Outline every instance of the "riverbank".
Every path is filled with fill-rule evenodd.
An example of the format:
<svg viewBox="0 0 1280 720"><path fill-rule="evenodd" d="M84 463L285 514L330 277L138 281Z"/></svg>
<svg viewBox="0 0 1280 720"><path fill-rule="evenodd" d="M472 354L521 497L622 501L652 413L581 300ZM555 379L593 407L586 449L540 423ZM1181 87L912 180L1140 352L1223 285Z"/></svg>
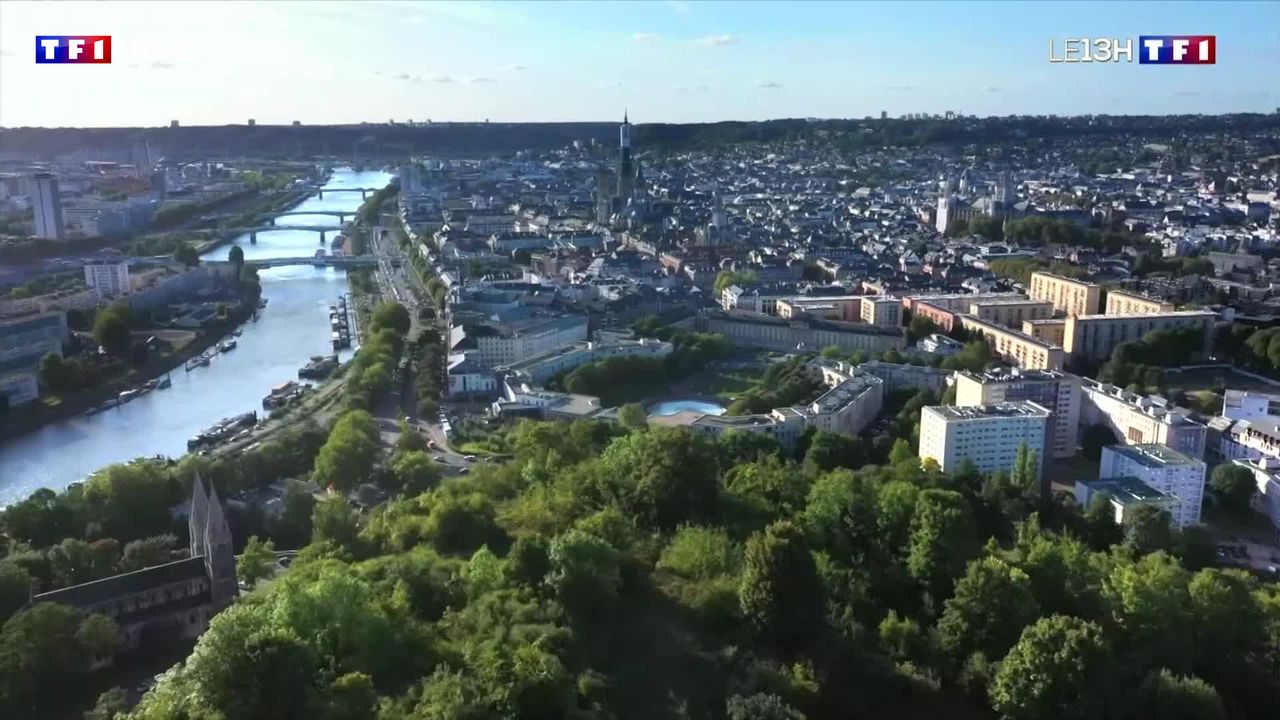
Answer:
<svg viewBox="0 0 1280 720"><path fill-rule="evenodd" d="M228 225L232 227L254 221L264 215L272 215L276 213L289 211L312 195L312 191L296 190L282 191L283 197L274 198L264 207L243 211L240 218L232 218ZM202 255L232 242L234 238L223 233L202 229L195 232L214 232L213 236L197 244L196 249Z"/></svg>
<svg viewBox="0 0 1280 720"><path fill-rule="evenodd" d="M19 412L10 412L0 416L0 441L10 440L38 430L50 424L83 416L85 412L119 396L121 392L138 388L150 381L183 369L185 363L230 337L233 331L248 322L256 309L256 303L246 301L236 308L230 310L226 319L216 321L196 334L195 338L181 347L162 352L150 351L145 365L132 369L124 375L110 379L101 388L59 396L43 395L39 400L21 407ZM149 331L139 331L134 335L146 335ZM165 392L158 389L152 392Z"/></svg>

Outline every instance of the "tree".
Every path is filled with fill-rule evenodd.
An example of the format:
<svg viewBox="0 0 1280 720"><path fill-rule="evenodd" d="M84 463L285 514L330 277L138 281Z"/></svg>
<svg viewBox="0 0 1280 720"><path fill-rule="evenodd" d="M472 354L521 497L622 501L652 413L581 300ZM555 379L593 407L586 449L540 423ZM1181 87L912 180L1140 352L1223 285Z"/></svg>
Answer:
<svg viewBox="0 0 1280 720"><path fill-rule="evenodd" d="M977 553L976 530L971 508L963 496L953 491L936 489L929 489L920 493L911 526L907 566L911 576L924 585L938 603L950 595L952 582L964 572L967 562Z"/></svg>
<svg viewBox="0 0 1280 720"><path fill-rule="evenodd" d="M115 720L119 714L123 716L131 707L127 691L121 687L117 686L109 689L100 694L95 704L94 708L84 714L84 720Z"/></svg>
<svg viewBox="0 0 1280 720"><path fill-rule="evenodd" d="M69 366L64 361L60 354L51 352L44 356L40 364L39 377L40 382L48 389L56 392L71 389L71 374Z"/></svg>
<svg viewBox="0 0 1280 720"><path fill-rule="evenodd" d="M235 268L236 276L241 277L243 273L245 258L243 248L238 245L233 245L230 249L228 255L228 260Z"/></svg>
<svg viewBox="0 0 1280 720"><path fill-rule="evenodd" d="M755 533L747 540L742 577L739 587L739 600L743 615L759 636L768 644L784 652L798 652L808 647L818 636L824 620L824 591L812 555L801 531L789 521L779 521L768 526L763 533Z"/></svg>
<svg viewBox="0 0 1280 720"><path fill-rule="evenodd" d="M236 564L237 575L240 581L250 588L256 585L259 580L269 577L273 574L275 565L274 544L270 539L263 543L257 536L251 536Z"/></svg>
<svg viewBox="0 0 1280 720"><path fill-rule="evenodd" d="M119 564L119 569L123 572L130 572L167 563L172 559L171 551L177 542L177 536L170 534L165 534L128 542L124 547Z"/></svg>
<svg viewBox="0 0 1280 720"><path fill-rule="evenodd" d="M804 457L805 474L813 475L840 467L858 469L868 462L866 445L859 437L824 430L819 430L814 434Z"/></svg>
<svg viewBox="0 0 1280 720"><path fill-rule="evenodd" d="M784 702L780 696L773 694L758 693L748 696L736 695L729 697L726 703L726 716L728 720L805 720L805 715Z"/></svg>
<svg viewBox="0 0 1280 720"><path fill-rule="evenodd" d="M1217 691L1210 685L1199 678L1177 676L1165 668L1148 674L1140 687L1134 704L1136 711L1134 720L1225 720L1228 716Z"/></svg>
<svg viewBox="0 0 1280 720"><path fill-rule="evenodd" d="M1187 593L1195 643L1195 669L1198 674L1217 683L1228 680L1241 668L1249 665L1249 659L1259 648L1264 634L1264 617L1253 595L1255 584L1252 577L1244 570L1207 568L1196 573L1188 584Z"/></svg>
<svg viewBox="0 0 1280 720"><path fill-rule="evenodd" d="M439 482L441 475L440 470L430 455L420 450L416 450L397 454L391 465L391 471L402 493L407 496L415 496L433 488Z"/></svg>
<svg viewBox="0 0 1280 720"><path fill-rule="evenodd" d="M618 411L618 418L624 427L633 428L639 428L647 426L647 413L642 405L635 403L630 403L620 407Z"/></svg>
<svg viewBox="0 0 1280 720"><path fill-rule="evenodd" d="M1247 468L1232 464L1225 463L1215 467L1211 476L1210 488L1217 503L1227 512L1237 516L1244 516L1249 512L1252 498L1258 488L1252 472Z"/></svg>
<svg viewBox="0 0 1280 720"><path fill-rule="evenodd" d="M354 512L343 497L334 495L315 503L312 514L312 543L332 542L342 547L353 547L358 540L359 525Z"/></svg>
<svg viewBox="0 0 1280 720"><path fill-rule="evenodd" d="M1030 449L1027 443L1023 440L1016 451L1014 464L1010 471L1010 482L1013 487L1023 490L1033 490L1037 488L1039 480L1039 460L1035 451Z"/></svg>
<svg viewBox="0 0 1280 720"><path fill-rule="evenodd" d="M715 446L704 436L695 434L684 428L653 428L624 436L613 441L601 456L602 471L619 485L625 507L645 521L665 529L673 528L684 522L706 516L713 510L718 492L719 463Z"/></svg>
<svg viewBox="0 0 1280 720"><path fill-rule="evenodd" d="M366 411L354 410L343 414L334 425L327 440L317 454L311 480L322 486L332 486L347 492L367 480L377 453L376 432L372 418Z"/></svg>
<svg viewBox="0 0 1280 720"><path fill-rule="evenodd" d="M616 601L622 581L617 551L602 539L582 531L574 529L558 537L550 546L548 581L560 600L571 613L584 614L599 606L609 607Z"/></svg>
<svg viewBox="0 0 1280 720"><path fill-rule="evenodd" d="M918 455L911 450L910 444L905 438L898 438L894 443L889 456L889 463L892 465L897 465L908 462L918 462Z"/></svg>
<svg viewBox="0 0 1280 720"><path fill-rule="evenodd" d="M55 603L41 603L10 618L0 632L0 700L7 700L16 716L39 717L44 715L38 708L55 703L53 699L69 687L76 685L88 670L92 659L108 653L116 631L115 624L100 615L83 616L71 608Z"/></svg>
<svg viewBox="0 0 1280 720"><path fill-rule="evenodd" d="M1129 511L1126 515L1124 525L1124 546L1136 555L1143 555L1160 550L1169 551L1173 545L1173 533L1170 514L1165 510L1154 505L1142 504Z"/></svg>
<svg viewBox="0 0 1280 720"><path fill-rule="evenodd" d="M184 242L178 245L174 253L174 259L178 262L182 263L186 268L192 268L198 266L200 263L199 253L194 246Z"/></svg>
<svg viewBox="0 0 1280 720"><path fill-rule="evenodd" d="M1025 629L1017 642L1003 660L994 680L990 693L992 707L1005 720L1092 720L1106 716L1111 700L1112 658L1101 628L1093 623L1067 616L1052 616L1040 620Z"/></svg>
<svg viewBox="0 0 1280 720"><path fill-rule="evenodd" d="M956 583L954 594L945 603L944 611L938 623L938 633L942 648L959 661L978 651L993 659L1001 658L1017 640L1023 628L1039 618L1040 609L1032 590L1031 580L1025 572L997 558L987 557L970 562L966 575Z"/></svg>
<svg viewBox="0 0 1280 720"><path fill-rule="evenodd" d="M373 328L389 328L402 336L408 333L411 326L411 318L407 309L401 303L384 302L375 309L372 318Z"/></svg>
<svg viewBox="0 0 1280 720"><path fill-rule="evenodd" d="M1178 672L1189 671L1194 650L1194 627L1188 591L1188 573L1163 551L1142 556L1137 562L1117 562L1102 582L1102 595L1110 612L1110 624L1116 631L1112 636L1119 652L1134 667L1166 667Z"/></svg>
<svg viewBox="0 0 1280 720"><path fill-rule="evenodd" d="M21 566L9 560L0 560L0 622L8 618L21 607L27 603L32 593L32 578Z"/></svg>
<svg viewBox="0 0 1280 720"><path fill-rule="evenodd" d="M104 311L99 313L94 325L93 334L95 339L107 352L119 357L123 356L128 349L131 342L131 335L127 323L118 314Z"/></svg>

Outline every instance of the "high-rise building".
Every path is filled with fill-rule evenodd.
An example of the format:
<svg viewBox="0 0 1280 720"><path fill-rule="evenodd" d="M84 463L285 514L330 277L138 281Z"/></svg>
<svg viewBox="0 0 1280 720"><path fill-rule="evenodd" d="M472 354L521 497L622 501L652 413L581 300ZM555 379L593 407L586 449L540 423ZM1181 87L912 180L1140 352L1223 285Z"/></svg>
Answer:
<svg viewBox="0 0 1280 720"><path fill-rule="evenodd" d="M1046 447L1053 458L1071 458L1077 453L1079 418L1081 403L1081 378L1070 374L1053 370L1032 370L1015 368L990 370L978 373L963 371L955 373L956 406L980 406L1019 401L1032 401L1051 410Z"/></svg>
<svg viewBox="0 0 1280 720"><path fill-rule="evenodd" d="M1029 400L992 405L960 407L946 406L923 407L921 417L919 457L935 459L943 472L954 474L965 460L972 461L979 471L986 473L1011 470L1022 444L1035 453L1037 462L1036 479L1038 483L1042 474L1051 410Z"/></svg>
<svg viewBox="0 0 1280 720"><path fill-rule="evenodd" d="M1091 315L1097 313L1099 306L1101 287L1097 284L1045 272L1036 272L1032 274L1028 294L1033 299L1051 302L1056 310L1067 316L1078 315Z"/></svg>
<svg viewBox="0 0 1280 720"><path fill-rule="evenodd" d="M128 294L130 290L130 276L128 262L121 261L113 263L85 263L84 268L85 278L87 286L94 290L99 300L118 297Z"/></svg>
<svg viewBox="0 0 1280 720"><path fill-rule="evenodd" d="M1111 445L1103 448L1099 473L1102 479L1130 477L1138 479L1144 484L1176 499L1176 505L1170 510L1173 522L1180 528L1200 523L1200 519L1206 468L1204 462L1160 444L1142 444L1138 445Z"/></svg>
<svg viewBox="0 0 1280 720"><path fill-rule="evenodd" d="M49 173L38 173L34 176L33 209L35 221L35 233L38 238L63 240L65 232L62 207L57 178Z"/></svg>
<svg viewBox="0 0 1280 720"><path fill-rule="evenodd" d="M623 206L632 197L634 189L635 171L630 138L630 123L626 112L624 112L624 120L619 129L620 147L617 193L620 202Z"/></svg>

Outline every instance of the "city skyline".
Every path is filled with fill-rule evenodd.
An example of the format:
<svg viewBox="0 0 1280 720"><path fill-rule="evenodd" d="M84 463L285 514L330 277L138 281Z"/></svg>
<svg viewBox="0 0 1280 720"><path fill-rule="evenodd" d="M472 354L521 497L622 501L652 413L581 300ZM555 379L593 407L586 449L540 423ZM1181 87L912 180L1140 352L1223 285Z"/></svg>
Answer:
<svg viewBox="0 0 1280 720"><path fill-rule="evenodd" d="M175 119L185 125L258 124L331 124L367 121L593 121L615 119L626 106L636 122L695 122L802 117L855 117L956 111L969 115L1048 114L1150 114L1272 112L1280 102L1280 92L1268 86L1280 70L1280 5L1265 3L1170 3L1157 6L1146 3L799 3L369 3L3 3L0 7L0 126L159 126ZM1157 34L1217 34L1218 64L1204 67L1159 67L1134 64L1051 64L1047 57L1051 38ZM35 34L112 34L114 63L106 66L37 66L32 56Z"/></svg>

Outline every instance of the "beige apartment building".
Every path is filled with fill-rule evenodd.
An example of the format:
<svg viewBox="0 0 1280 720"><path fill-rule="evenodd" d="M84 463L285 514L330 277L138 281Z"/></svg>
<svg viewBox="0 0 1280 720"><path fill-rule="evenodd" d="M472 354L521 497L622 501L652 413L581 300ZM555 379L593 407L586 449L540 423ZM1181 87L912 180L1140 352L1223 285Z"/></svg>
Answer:
<svg viewBox="0 0 1280 720"><path fill-rule="evenodd" d="M1211 349L1216 314L1208 311L1180 311L1155 314L1113 315L1083 315L1067 317L1065 326L1063 346L1067 354L1074 357L1102 360L1109 358L1117 345L1125 342L1138 340L1152 331L1191 328L1198 330L1202 337L1201 356L1207 356Z"/></svg>
<svg viewBox="0 0 1280 720"><path fill-rule="evenodd" d="M1064 361L1064 349L1021 332L966 314L959 314L957 317L966 331L981 334L991 347L993 353L1006 361L1027 369L1062 370Z"/></svg>
<svg viewBox="0 0 1280 720"><path fill-rule="evenodd" d="M1050 318L1046 319L1024 321L1022 325L1022 331L1026 334L1053 345L1064 346L1064 340L1066 321L1060 318Z"/></svg>
<svg viewBox="0 0 1280 720"><path fill-rule="evenodd" d="M1067 316L1096 314L1100 308L1101 285L1045 272L1036 272L1032 274L1028 295L1033 299L1047 301L1053 304L1055 309Z"/></svg>
<svg viewBox="0 0 1280 720"><path fill-rule="evenodd" d="M902 303L898 298L882 296L863 297L861 304L861 316L862 322L879 327L892 328L902 327Z"/></svg>
<svg viewBox="0 0 1280 720"><path fill-rule="evenodd" d="M1024 321L1052 318L1054 309L1053 304L1047 301L1027 299L1003 299L974 302L969 305L968 312L980 319L1015 329L1022 327Z"/></svg>
<svg viewBox="0 0 1280 720"><path fill-rule="evenodd" d="M1129 315L1167 313L1175 311L1174 303L1117 290L1108 291L1106 303L1105 314L1110 315Z"/></svg>
<svg viewBox="0 0 1280 720"><path fill-rule="evenodd" d="M995 369L976 373L965 371L955 372L956 406L980 406L1027 400L1035 402L1051 411L1046 444L1047 451L1055 458L1071 458L1077 453L1081 396L1081 378L1061 371L1013 369Z"/></svg>

